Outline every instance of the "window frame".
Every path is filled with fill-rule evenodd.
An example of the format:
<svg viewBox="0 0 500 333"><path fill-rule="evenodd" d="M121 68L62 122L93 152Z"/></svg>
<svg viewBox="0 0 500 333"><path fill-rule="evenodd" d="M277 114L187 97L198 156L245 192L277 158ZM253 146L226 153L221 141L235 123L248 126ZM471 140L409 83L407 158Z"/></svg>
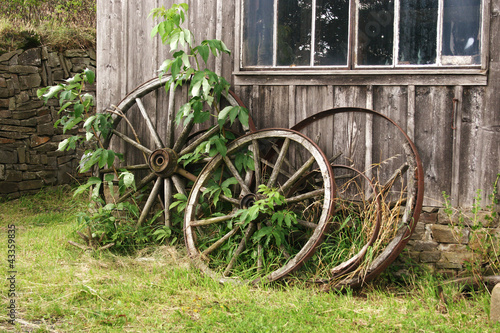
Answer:
<svg viewBox="0 0 500 333"><path fill-rule="evenodd" d="M361 75L372 74L445 74L478 74L485 75L487 70L489 49L489 28L490 6L491 0L481 0L481 22L480 31L481 35L480 56L480 64L459 64L460 59L470 56L442 56L442 30L443 16L442 12L444 0L439 0L437 36L438 41L437 46L436 63L420 65L412 64L397 64L397 54L394 50L398 47L399 24L393 24L394 30L393 61L392 65L357 65L356 52L358 45L358 34L357 29L359 17L358 5L360 0L350 0L349 7L350 13L354 13L354 18L349 20L348 35L348 50L347 65L326 66L322 65L310 66L276 66L276 46L273 51L273 66L243 66L243 46L244 0L236 0L235 27L235 47L234 75L256 74L271 75L275 73L287 74L287 72L306 75L317 74L357 74ZM399 8L395 8L394 22L399 22ZM273 29L273 45L276 45L277 39L276 33L277 29ZM442 64L446 59L458 62L454 64ZM274 10L273 20L276 25L277 10ZM395 0L395 7L399 4L399 0ZM314 36L310 42L314 46ZM314 56L314 47L310 50ZM317 0L312 0L314 5ZM314 62L313 56L310 63Z"/></svg>

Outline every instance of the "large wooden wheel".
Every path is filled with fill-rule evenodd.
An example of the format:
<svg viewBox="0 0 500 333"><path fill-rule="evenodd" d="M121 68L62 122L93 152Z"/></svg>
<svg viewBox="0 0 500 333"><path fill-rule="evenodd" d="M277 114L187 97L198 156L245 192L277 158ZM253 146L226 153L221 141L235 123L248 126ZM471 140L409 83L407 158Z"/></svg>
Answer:
<svg viewBox="0 0 500 333"><path fill-rule="evenodd" d="M164 88L170 77L164 76L143 83L125 96L119 104L108 107L107 112L113 113L113 127L110 137L104 142L104 146L124 155L124 161L113 169L98 169L98 174L102 177L117 170L126 170L134 174L136 182L136 188L120 195L115 194L114 198L104 194L107 203L112 200L116 203L132 200L139 204L140 210L137 225L141 225L159 211L165 212L161 217L166 225L171 227L173 223L170 208L174 194L179 193L187 196L187 190L188 184L196 180L196 174L202 168L204 161L201 165L193 164L188 169L178 162L179 157L194 151L199 144L220 131L217 124L211 126L195 124L193 119L175 127L175 118L177 110L188 101L187 84L176 89L171 88L167 95ZM219 111L225 106L243 106L242 102L231 92L221 98L221 103L215 106ZM254 128L250 118L251 128Z"/></svg>
<svg viewBox="0 0 500 333"><path fill-rule="evenodd" d="M226 156L217 155L206 165L194 184L188 200L184 221L184 236L188 253L198 267L205 273L222 282L228 281L269 282L279 279L296 269L311 255L320 243L327 228L334 208L335 185L331 169L325 156L311 140L298 132L282 129L268 129L246 135L235 140L228 146Z"/></svg>
<svg viewBox="0 0 500 333"><path fill-rule="evenodd" d="M388 266L401 252L411 236L419 217L423 200L423 170L420 158L415 146L403 129L393 120L375 111L361 108L338 108L320 112L309 117L295 125L292 129L319 139L317 143L328 157L334 168L338 193L337 214L332 220L342 226L356 226L351 222L355 220L364 227L345 231L347 228L332 228L325 241L318 247L317 256L311 263L316 262L327 268L326 272L316 267L301 275L326 283L328 287L357 286L374 278ZM376 216L380 216L378 223Z"/></svg>

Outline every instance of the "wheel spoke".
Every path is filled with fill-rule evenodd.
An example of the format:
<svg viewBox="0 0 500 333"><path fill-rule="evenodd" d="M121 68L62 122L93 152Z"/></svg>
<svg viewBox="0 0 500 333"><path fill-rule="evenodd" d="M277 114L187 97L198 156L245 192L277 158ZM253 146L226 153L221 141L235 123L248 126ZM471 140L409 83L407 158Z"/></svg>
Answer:
<svg viewBox="0 0 500 333"><path fill-rule="evenodd" d="M300 219L297 219L297 223L307 228L312 229L316 229L318 225L315 223L314 223Z"/></svg>
<svg viewBox="0 0 500 333"><path fill-rule="evenodd" d="M140 164L136 165L133 165L120 167L120 169L126 169L127 171L140 170L150 169L150 167L146 164ZM113 168L107 168L109 169L104 169L98 170L102 173L113 173L117 170Z"/></svg>
<svg viewBox="0 0 500 333"><path fill-rule="evenodd" d="M206 249L201 253L202 257L206 257L207 256L212 252L222 245L225 241L235 234L239 229L240 231L240 227L239 225L235 225L231 231L230 231L225 235Z"/></svg>
<svg viewBox="0 0 500 333"><path fill-rule="evenodd" d="M254 223L250 223L246 230L245 231L243 239L241 240L230 261L223 274L224 276L228 276L230 272L233 268L239 256L244 250L246 247L246 245L249 241L251 236L252 236L256 229L256 227Z"/></svg>
<svg viewBox="0 0 500 333"><path fill-rule="evenodd" d="M157 149L160 149L164 147L164 146L158 134L155 129L151 120L140 98L136 98L135 100L146 123L146 125L149 131L152 136L155 143Z"/></svg>
<svg viewBox="0 0 500 333"><path fill-rule="evenodd" d="M171 176L171 179L177 192L187 196L187 194L182 180L179 176L174 174L174 175Z"/></svg>
<svg viewBox="0 0 500 333"><path fill-rule="evenodd" d="M286 193L289 188L298 180L303 177L303 176L308 170L311 167L315 160L314 156L311 156L307 162L289 178L286 182L281 188L284 193Z"/></svg>
<svg viewBox="0 0 500 333"><path fill-rule="evenodd" d="M205 226L211 224L223 222L230 220L235 217L237 216L237 212L235 210L234 213L222 216L215 217L202 220L197 220L191 221L190 225L194 227L203 226Z"/></svg>
<svg viewBox="0 0 500 333"><path fill-rule="evenodd" d="M130 144L141 151L147 154L151 154L153 151L149 149L138 143L124 134L114 129L113 128L112 133L115 135L119 137L126 142Z"/></svg>
<svg viewBox="0 0 500 333"><path fill-rule="evenodd" d="M384 194L388 192L393 185L396 180L396 179L401 177L406 173L409 168L409 164L405 163L395 171L388 181L382 186L382 190L379 193Z"/></svg>
<svg viewBox="0 0 500 333"><path fill-rule="evenodd" d="M152 190L142 211L136 226L137 228L141 226L144 222L145 221L154 202L158 194L162 184L163 180L161 177L158 177Z"/></svg>
<svg viewBox="0 0 500 333"><path fill-rule="evenodd" d="M294 170L294 168L286 157L284 159L284 163L291 169L289 170ZM277 145L276 144L272 144L272 148L275 152L279 154L280 152ZM300 166L300 163L299 164Z"/></svg>
<svg viewBox="0 0 500 333"><path fill-rule="evenodd" d="M164 202L165 202L164 206L165 226L171 228L172 226L170 207L170 206L172 202L172 180L165 177L164 182Z"/></svg>
<svg viewBox="0 0 500 333"><path fill-rule="evenodd" d="M269 179L267 185L268 188L272 188L274 185L276 181L280 171L283 163L290 144L290 139L286 138L282 146L278 157L273 170Z"/></svg>
<svg viewBox="0 0 500 333"><path fill-rule="evenodd" d="M174 145L172 149L177 153L178 153L182 150L181 149L185 144L192 129L194 125L194 120L192 117L184 127L182 131Z"/></svg>
<svg viewBox="0 0 500 333"><path fill-rule="evenodd" d="M245 195L251 192L245 182L241 177L236 168L228 156L224 156L224 160L227 166L232 174L238 182L239 184L242 188L241 195Z"/></svg>
<svg viewBox="0 0 500 333"><path fill-rule="evenodd" d="M276 167L275 164L272 163L262 158L261 157L260 162L264 165L268 166L273 169L277 168ZM288 178L289 178L293 175L283 170L279 170L279 174L280 173Z"/></svg>
<svg viewBox="0 0 500 333"><path fill-rule="evenodd" d="M263 247L260 241L259 241L257 245L257 270L258 272L262 271L264 263L263 262ZM257 225L257 230L261 230L263 224L259 223Z"/></svg>
<svg viewBox="0 0 500 333"><path fill-rule="evenodd" d="M175 101L174 97L175 91L175 87L172 83L169 88L168 106L167 109L167 128L166 143L165 141L166 147L167 147L171 148L173 144L175 117Z"/></svg>
<svg viewBox="0 0 500 333"><path fill-rule="evenodd" d="M305 200L317 197L324 195L325 192L324 189L317 189L319 190L314 190L309 192L297 195L286 199L286 202L289 204L296 203Z"/></svg>
<svg viewBox="0 0 500 333"><path fill-rule="evenodd" d="M136 189L134 190L130 190L128 191L117 200L118 203L123 202L133 194L140 190L149 183L154 180L157 176L155 173L151 172L138 183L136 183Z"/></svg>
<svg viewBox="0 0 500 333"><path fill-rule="evenodd" d="M219 129L216 125L215 127L214 127L207 131L197 139L190 144L185 148L180 151L179 155L182 156L186 154L190 153L195 150L197 146L204 141L205 141L220 130Z"/></svg>
<svg viewBox="0 0 500 333"><path fill-rule="evenodd" d="M260 152L257 140L252 140L252 143L251 150L253 154L255 179L255 191L257 191L259 187L260 183L261 167L260 163L261 159L260 156Z"/></svg>

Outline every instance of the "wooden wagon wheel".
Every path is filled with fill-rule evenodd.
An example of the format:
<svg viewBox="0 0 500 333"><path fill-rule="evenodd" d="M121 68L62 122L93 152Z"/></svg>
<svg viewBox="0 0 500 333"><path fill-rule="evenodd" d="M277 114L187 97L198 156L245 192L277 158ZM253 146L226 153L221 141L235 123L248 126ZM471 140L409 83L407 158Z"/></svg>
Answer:
<svg viewBox="0 0 500 333"><path fill-rule="evenodd" d="M184 237L189 256L202 271L219 281L270 282L281 278L299 267L315 250L327 228L334 207L335 185L329 163L325 156L311 140L298 132L284 129L267 129L240 137L227 146L227 155L216 155L205 167L194 184L188 200L184 221ZM320 182L315 178L310 178L311 183L292 190L298 182L304 184L305 175L312 172L319 174ZM264 158L270 150L278 151L270 158Z"/></svg>
<svg viewBox="0 0 500 333"><path fill-rule="evenodd" d="M328 283L328 288L348 285L355 287L376 277L398 256L408 241L416 225L422 208L424 184L422 164L415 146L406 133L391 119L375 111L362 108L338 108L320 112L301 121L291 128L307 135L311 133L320 137L318 144L328 157L331 163L338 166L334 169L336 181L346 184L355 181L357 189L350 192L362 194L368 204L376 197L380 197L382 210L381 231L377 239L369 249L370 253L357 266L355 270L331 269L328 279L322 281ZM342 174L338 170L339 164L358 170L362 170L363 178L356 173L351 177L342 178ZM353 257L346 253L344 261L336 267L347 266ZM370 191L370 183L374 184L376 191ZM342 184L337 183L337 188L343 188ZM318 254L323 251L319 245ZM329 245L326 241L323 246ZM367 206L368 211L373 210ZM339 198L338 203L343 202ZM343 216L338 217L341 221Z"/></svg>
<svg viewBox="0 0 500 333"><path fill-rule="evenodd" d="M200 125L195 124L192 119L178 128L175 125L175 111L188 100L186 86L175 89L171 88L167 95L164 88L170 77L165 76L145 82L126 95L118 105L110 107L107 111L113 113L113 127L110 137L104 142L104 146L124 155L125 162L115 169L124 169L133 173L136 181L136 188L125 193L114 199L117 203L125 201L134 196L142 196L141 210L137 225L142 225L155 211L164 210L165 225L172 227L171 213L169 209L174 193L181 193L187 196L186 182L195 181L196 177L191 170L184 170L178 162L178 158L186 154L193 152L198 145L219 131L217 124L208 129L200 130ZM229 105L234 106L244 106L242 102L232 91L221 98L221 107ZM100 177L115 170L110 169L104 170L96 171ZM255 130L251 118L249 121L251 130ZM165 108L156 112L160 105ZM108 194L106 201L111 201ZM192 133L197 133L193 139Z"/></svg>

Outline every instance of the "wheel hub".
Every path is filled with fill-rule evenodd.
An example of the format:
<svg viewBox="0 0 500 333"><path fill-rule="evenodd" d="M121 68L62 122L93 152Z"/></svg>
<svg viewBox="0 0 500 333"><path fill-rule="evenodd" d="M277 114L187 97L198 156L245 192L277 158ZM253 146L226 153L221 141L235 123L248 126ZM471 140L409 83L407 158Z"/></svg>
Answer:
<svg viewBox="0 0 500 333"><path fill-rule="evenodd" d="M178 157L175 151L169 148L163 148L155 151L151 154L148 160L148 163L151 170L161 177L168 177L172 175L177 167L177 163Z"/></svg>
<svg viewBox="0 0 500 333"><path fill-rule="evenodd" d="M250 207L254 204L257 199L256 195L252 193L244 196L240 201L240 208L245 209L249 208Z"/></svg>

